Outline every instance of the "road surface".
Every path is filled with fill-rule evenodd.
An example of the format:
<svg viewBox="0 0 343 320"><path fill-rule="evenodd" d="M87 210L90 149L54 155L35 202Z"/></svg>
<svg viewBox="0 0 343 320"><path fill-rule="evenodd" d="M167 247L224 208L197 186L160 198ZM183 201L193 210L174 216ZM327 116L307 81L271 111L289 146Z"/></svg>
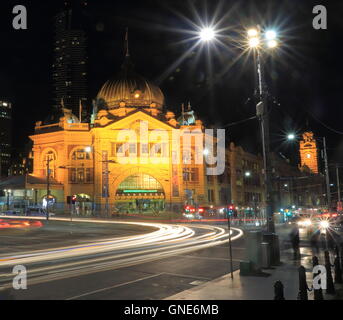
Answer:
<svg viewBox="0 0 343 320"><path fill-rule="evenodd" d="M228 252L228 234L226 228L219 226L197 224L187 225L172 225L157 223L115 222L97 221L99 227L94 227L94 221L90 222L82 220L78 233L82 229L81 224L89 224L99 232L100 226L107 225L106 230L113 229L127 228L132 231L130 235L110 237L105 238L83 239L67 245L62 240L63 246L53 246L51 242L35 249L12 252L8 249L0 253L0 285L3 289L0 294L3 299L162 299L222 275L230 271L230 266ZM14 265L24 265L28 272L28 290L12 290L12 269ZM244 258L244 247L242 241L242 231L236 228L232 229L233 250L233 263L234 269L238 268L240 260ZM134 227L140 228L140 233L133 232ZM76 226L78 221L73 221Z"/></svg>

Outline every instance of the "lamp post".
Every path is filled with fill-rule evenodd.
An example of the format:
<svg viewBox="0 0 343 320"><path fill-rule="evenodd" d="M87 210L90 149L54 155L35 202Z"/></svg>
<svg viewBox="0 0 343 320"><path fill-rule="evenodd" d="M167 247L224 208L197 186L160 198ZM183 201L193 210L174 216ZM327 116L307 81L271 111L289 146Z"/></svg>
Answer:
<svg viewBox="0 0 343 320"><path fill-rule="evenodd" d="M342 210L341 197L340 186L339 171L339 167L336 163L336 171L337 187L337 212L340 214Z"/></svg>
<svg viewBox="0 0 343 320"><path fill-rule="evenodd" d="M57 168L62 169L63 169L67 170L73 167L69 166L60 166ZM70 209L70 222L72 222L72 217L73 209L76 209L72 207L74 206L71 206Z"/></svg>
<svg viewBox="0 0 343 320"><path fill-rule="evenodd" d="M2 151L0 148L0 182L2 179Z"/></svg>
<svg viewBox="0 0 343 320"><path fill-rule="evenodd" d="M46 176L47 182L47 188L46 205L46 216L47 222L49 219L49 211L50 193L50 162L53 161L53 158L49 158L49 156L46 161L47 163L46 162L47 178Z"/></svg>
<svg viewBox="0 0 343 320"><path fill-rule="evenodd" d="M105 182L104 186L105 190L104 196L105 194L105 201L106 201L105 205L106 217L109 218L109 175L110 171L108 170L108 166L106 166L106 168L104 172L105 176ZM102 157L104 155L98 152L91 146L86 146L84 150L85 152L90 153L93 151L93 181L94 189L93 194L94 204L95 206L95 153L96 153ZM112 160L101 160L100 162L108 164L109 163L117 163L116 161Z"/></svg>
<svg viewBox="0 0 343 320"><path fill-rule="evenodd" d="M256 114L260 122L261 129L262 145L265 189L266 197L265 201L267 221L267 231L271 233L275 233L275 228L273 216L273 202L272 195L271 172L270 146L269 141L269 117L267 105L267 96L265 88L264 74L263 69L261 53L261 46L263 42L261 38L261 32L260 28L254 28L247 31L249 47L255 51L257 56L256 59L256 67L258 78L259 101L256 107ZM267 47L270 49L277 47L276 32L272 30L265 31L265 36Z"/></svg>
<svg viewBox="0 0 343 320"><path fill-rule="evenodd" d="M276 32L273 30L267 30L264 35L266 39L261 39L262 32L261 32L260 28L249 29L247 33L247 39L248 47L257 54L256 61L256 67L258 78L259 103L257 103L256 110L257 117L260 122L262 142L263 154L264 178L264 184L266 197L265 202L267 221L267 229L268 235L266 235L270 241L272 250L271 257L273 261L279 262L278 238L275 234L275 227L273 217L273 206L271 176L271 165L269 141L269 117L267 109L267 95L265 90L265 84L262 64L261 49L262 45L266 45L268 49L275 49L278 45ZM205 28L200 32L199 36L202 41L208 42L216 38L216 34L214 30L210 28Z"/></svg>
<svg viewBox="0 0 343 320"><path fill-rule="evenodd" d="M327 196L327 200L328 210L330 210L331 206L331 198L330 183L329 176L328 159L327 154L326 141L325 137L322 138L323 144L324 157L325 173L326 182Z"/></svg>

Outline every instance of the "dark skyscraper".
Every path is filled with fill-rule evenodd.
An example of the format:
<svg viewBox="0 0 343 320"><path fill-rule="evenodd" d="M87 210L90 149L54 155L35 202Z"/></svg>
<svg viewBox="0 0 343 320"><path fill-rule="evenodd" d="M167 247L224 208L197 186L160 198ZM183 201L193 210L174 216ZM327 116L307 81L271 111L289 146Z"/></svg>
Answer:
<svg viewBox="0 0 343 320"><path fill-rule="evenodd" d="M8 171L10 164L11 157L12 139L12 106L10 102L4 100L0 100L0 172L0 176L7 176Z"/></svg>
<svg viewBox="0 0 343 320"><path fill-rule="evenodd" d="M83 16L84 11L87 6L87 1L69 1L65 3L63 10L55 16L55 31L54 52L53 75L54 107L58 109L61 105L62 98L65 107L72 110L75 115L79 115L80 100L85 108L86 107L88 94L87 77L87 40Z"/></svg>

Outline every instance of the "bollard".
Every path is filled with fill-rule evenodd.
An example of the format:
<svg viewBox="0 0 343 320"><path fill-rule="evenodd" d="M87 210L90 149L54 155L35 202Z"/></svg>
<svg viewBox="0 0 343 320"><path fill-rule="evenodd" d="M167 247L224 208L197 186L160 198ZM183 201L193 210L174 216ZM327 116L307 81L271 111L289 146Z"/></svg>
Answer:
<svg viewBox="0 0 343 320"><path fill-rule="evenodd" d="M335 283L338 284L339 284L343 283L342 275L342 271L341 269L339 256L336 256L335 261L334 259L335 275Z"/></svg>
<svg viewBox="0 0 343 320"><path fill-rule="evenodd" d="M313 287L314 293L314 300L324 300L324 299L321 287L320 289L314 289ZM313 256L312 260L313 268L318 265L319 265L319 262L318 257L314 256ZM318 272L313 274L313 278L315 278L320 273Z"/></svg>
<svg viewBox="0 0 343 320"><path fill-rule="evenodd" d="M281 281L276 281L274 285L274 300L285 300L284 295L284 287Z"/></svg>
<svg viewBox="0 0 343 320"><path fill-rule="evenodd" d="M330 260L329 251L326 250L325 253L325 264L327 279L327 286L326 293L329 294L334 294L336 293L333 280L331 269L332 266Z"/></svg>
<svg viewBox="0 0 343 320"><path fill-rule="evenodd" d="M299 272L299 287L298 300L308 300L308 296L307 291L310 290L308 287L306 279L306 271L304 267L302 266L300 266L298 270Z"/></svg>

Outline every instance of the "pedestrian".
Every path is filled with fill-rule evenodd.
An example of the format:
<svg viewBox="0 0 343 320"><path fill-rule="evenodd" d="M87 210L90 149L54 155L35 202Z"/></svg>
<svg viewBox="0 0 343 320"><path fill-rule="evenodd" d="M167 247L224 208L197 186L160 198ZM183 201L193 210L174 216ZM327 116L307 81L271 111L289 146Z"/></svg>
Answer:
<svg viewBox="0 0 343 320"><path fill-rule="evenodd" d="M320 230L318 228L312 235L310 239L310 242L312 250L313 255L318 255L319 253L320 234Z"/></svg>
<svg viewBox="0 0 343 320"><path fill-rule="evenodd" d="M300 242L299 229L296 224L294 226L290 234L290 240L292 245L293 251L293 259L296 260L300 259L300 250L299 246Z"/></svg>

